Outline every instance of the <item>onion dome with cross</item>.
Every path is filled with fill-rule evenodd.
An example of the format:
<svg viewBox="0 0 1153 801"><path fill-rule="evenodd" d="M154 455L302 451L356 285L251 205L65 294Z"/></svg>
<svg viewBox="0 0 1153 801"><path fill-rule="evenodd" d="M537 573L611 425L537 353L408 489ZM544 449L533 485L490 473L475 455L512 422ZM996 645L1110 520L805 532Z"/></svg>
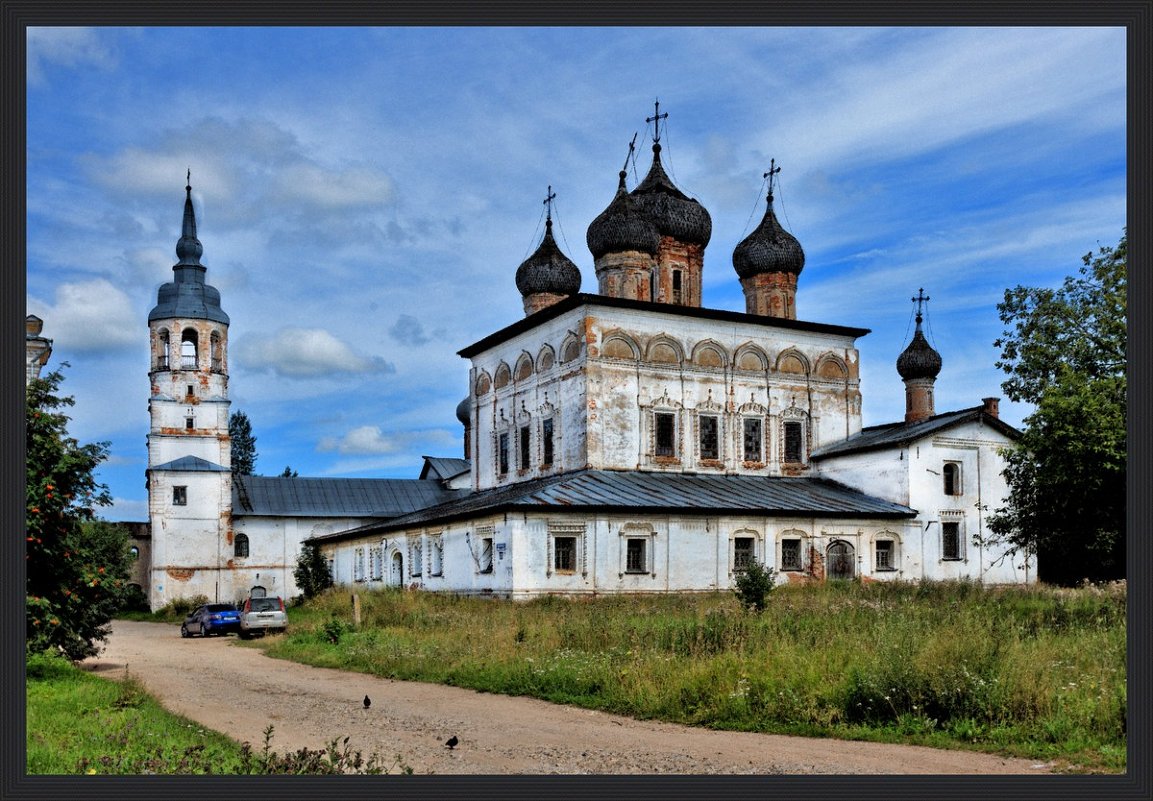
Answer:
<svg viewBox="0 0 1153 801"><path fill-rule="evenodd" d="M774 212L772 184L775 174L780 171L773 159L769 172L764 176L768 181L767 207L763 218L758 227L735 247L732 257L734 268L740 278L749 278L756 275L772 273L787 273L798 276L804 267L805 255L798 240L782 228Z"/></svg>
<svg viewBox="0 0 1153 801"><path fill-rule="evenodd" d="M915 332L911 342L898 358L896 363L897 371L903 379L919 379L936 378L942 367L942 357L926 340L922 331L922 304L930 299L923 295L923 290L919 290L918 296L911 299L918 305L915 320Z"/></svg>
<svg viewBox="0 0 1153 801"><path fill-rule="evenodd" d="M552 234L551 203L555 196L550 187L544 202L548 209L544 236L538 248L517 269L515 279L517 287L524 299L526 314L530 314L571 295L579 293L581 284L581 274L577 265L561 251Z"/></svg>
<svg viewBox="0 0 1153 801"><path fill-rule="evenodd" d="M586 234L586 243L595 259L606 254L634 251L650 255L656 255L660 241L660 234L655 226L647 218L640 206L627 191L625 181L628 169L622 169L619 174L619 182L616 194L608 206L590 225ZM629 146L629 158L633 153L636 134Z"/></svg>

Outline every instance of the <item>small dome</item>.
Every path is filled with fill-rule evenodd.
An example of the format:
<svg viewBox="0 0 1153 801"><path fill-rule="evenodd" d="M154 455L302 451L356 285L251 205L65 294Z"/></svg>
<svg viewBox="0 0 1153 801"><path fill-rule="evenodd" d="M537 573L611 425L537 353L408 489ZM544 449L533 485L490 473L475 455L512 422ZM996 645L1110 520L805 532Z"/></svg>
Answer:
<svg viewBox="0 0 1153 801"><path fill-rule="evenodd" d="M535 252L518 267L515 280L518 289L523 296L539 293L574 295L580 291L581 275L578 266L561 252L552 235L552 220L547 218L545 235L540 245Z"/></svg>
<svg viewBox="0 0 1153 801"><path fill-rule="evenodd" d="M637 251L655 256L659 246L660 234L652 223L648 221L639 206L625 190L626 172L622 171L617 192L610 204L589 226L586 236L587 245L595 259L609 253L618 253L628 251Z"/></svg>
<svg viewBox="0 0 1153 801"><path fill-rule="evenodd" d="M922 317L918 314L916 318L916 330L912 341L897 359L896 368L902 379L927 378L935 378L939 373L942 367L942 360L940 355L926 340L921 330Z"/></svg>
<svg viewBox="0 0 1153 801"><path fill-rule="evenodd" d="M457 419L466 427L470 427L471 415L471 398L467 396L457 405L455 412Z"/></svg>
<svg viewBox="0 0 1153 801"><path fill-rule="evenodd" d="M688 197L677 188L665 172L660 160L661 145L657 142L653 147L654 159L648 175L632 192L631 196L655 227L659 233L681 242L706 246L711 238L711 217L705 208L697 201Z"/></svg>
<svg viewBox="0 0 1153 801"><path fill-rule="evenodd" d="M799 276L804 266L805 256L799 241L781 227L772 208L772 197L770 193L766 212L759 226L734 249L732 259L734 268L741 279L749 278L755 275L773 273L790 273Z"/></svg>

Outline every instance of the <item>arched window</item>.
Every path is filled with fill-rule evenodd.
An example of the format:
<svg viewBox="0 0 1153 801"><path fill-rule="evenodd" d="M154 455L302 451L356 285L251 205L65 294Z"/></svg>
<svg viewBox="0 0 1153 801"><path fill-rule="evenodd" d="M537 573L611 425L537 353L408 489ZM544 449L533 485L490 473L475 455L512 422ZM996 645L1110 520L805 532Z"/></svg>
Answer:
<svg viewBox="0 0 1153 801"><path fill-rule="evenodd" d="M156 369L161 370L169 370L170 346L170 337L168 329L161 329L158 334L158 347Z"/></svg>
<svg viewBox="0 0 1153 801"><path fill-rule="evenodd" d="M953 462L946 462L943 467L943 474L944 494L954 496L963 494L961 479L960 464Z"/></svg>
<svg viewBox="0 0 1153 801"><path fill-rule="evenodd" d="M131 546L129 549L129 554L132 559L136 561L139 557L139 548L136 546Z"/></svg>
<svg viewBox="0 0 1153 801"><path fill-rule="evenodd" d="M224 361L223 338L219 332L213 331L210 338L211 346L211 371L214 373L224 373Z"/></svg>
<svg viewBox="0 0 1153 801"><path fill-rule="evenodd" d="M234 544L234 556L238 558L249 557L249 540L248 536L242 533L238 533L235 537Z"/></svg>
<svg viewBox="0 0 1153 801"><path fill-rule="evenodd" d="M182 333L181 350L181 369L198 369L197 351L198 339L197 332L193 329L187 329Z"/></svg>

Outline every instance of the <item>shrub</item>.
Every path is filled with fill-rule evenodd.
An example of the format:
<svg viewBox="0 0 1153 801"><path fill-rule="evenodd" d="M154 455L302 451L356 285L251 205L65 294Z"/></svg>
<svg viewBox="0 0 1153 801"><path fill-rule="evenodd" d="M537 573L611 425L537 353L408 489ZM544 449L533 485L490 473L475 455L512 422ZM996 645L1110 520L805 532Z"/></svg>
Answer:
<svg viewBox="0 0 1153 801"><path fill-rule="evenodd" d="M745 608L759 612L763 611L767 603L769 595L774 588L776 579L776 571L755 560L751 560L747 566L738 573L735 583L734 592L738 599Z"/></svg>

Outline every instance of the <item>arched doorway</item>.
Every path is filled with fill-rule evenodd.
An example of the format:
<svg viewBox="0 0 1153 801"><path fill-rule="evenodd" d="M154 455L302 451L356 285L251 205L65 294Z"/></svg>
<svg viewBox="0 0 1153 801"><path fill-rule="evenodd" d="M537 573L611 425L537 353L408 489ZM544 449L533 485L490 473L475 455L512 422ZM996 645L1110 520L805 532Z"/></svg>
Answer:
<svg viewBox="0 0 1153 801"><path fill-rule="evenodd" d="M835 580L845 580L854 578L855 572L855 552L852 545L844 541L836 541L831 543L827 550L826 573L828 579Z"/></svg>
<svg viewBox="0 0 1153 801"><path fill-rule="evenodd" d="M404 581L403 566L403 559L402 554L398 551L393 554L391 561L391 565L389 585L398 587L403 585Z"/></svg>

